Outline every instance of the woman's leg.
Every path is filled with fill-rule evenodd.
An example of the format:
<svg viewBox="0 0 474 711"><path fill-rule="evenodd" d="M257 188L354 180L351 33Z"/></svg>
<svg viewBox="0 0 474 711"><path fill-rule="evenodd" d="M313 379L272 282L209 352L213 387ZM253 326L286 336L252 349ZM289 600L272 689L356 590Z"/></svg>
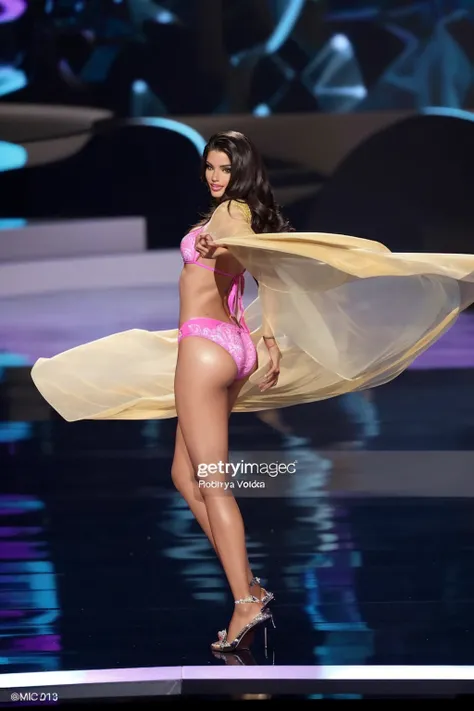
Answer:
<svg viewBox="0 0 474 711"><path fill-rule="evenodd" d="M220 345L199 337L187 337L180 342L175 380L175 393L177 414L193 470L197 472L200 465L215 465L228 462L228 414L229 390L235 381L237 370L232 357ZM214 543L235 600L247 597L250 593L244 525L238 505L230 489L225 490L220 484L225 481L226 475L209 473L205 478L206 486L201 485L200 490L205 503ZM237 604L228 631L228 640L234 639L238 632L261 610L261 603ZM212 481L217 484L216 489L208 486Z"/></svg>
<svg viewBox="0 0 474 711"><path fill-rule="evenodd" d="M214 540L204 499L197 483L194 469L189 456L179 422L178 422L176 434L175 451L171 471L172 479L176 488L185 500L194 516L211 543L217 555L219 555ZM229 391L229 415L239 391L235 389L234 393ZM252 587L252 593L261 598L261 587L256 585ZM247 575L249 581L254 577L247 560Z"/></svg>

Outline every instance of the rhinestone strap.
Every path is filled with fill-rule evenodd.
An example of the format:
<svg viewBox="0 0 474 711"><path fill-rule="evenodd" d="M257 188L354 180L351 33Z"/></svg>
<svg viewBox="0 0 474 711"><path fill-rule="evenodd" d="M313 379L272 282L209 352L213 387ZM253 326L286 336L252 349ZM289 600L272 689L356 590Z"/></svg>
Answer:
<svg viewBox="0 0 474 711"><path fill-rule="evenodd" d="M261 601L256 597L252 595L249 596L243 599L235 600L235 604L249 603L253 603L255 602L260 603Z"/></svg>

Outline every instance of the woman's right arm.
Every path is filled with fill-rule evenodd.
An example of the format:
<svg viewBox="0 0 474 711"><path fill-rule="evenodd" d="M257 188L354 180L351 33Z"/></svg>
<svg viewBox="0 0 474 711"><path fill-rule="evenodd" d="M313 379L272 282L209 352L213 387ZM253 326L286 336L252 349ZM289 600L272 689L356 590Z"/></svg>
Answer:
<svg viewBox="0 0 474 711"><path fill-rule="evenodd" d="M276 340L272 330L264 315L262 321L262 336L267 346L267 347L273 344L276 344Z"/></svg>
<svg viewBox="0 0 474 711"><path fill-rule="evenodd" d="M267 372L263 378L259 386L261 392L263 392L274 386L278 381L280 370L281 353L276 340L270 327L264 316L263 315L262 324L262 336L268 351L269 357L269 362Z"/></svg>

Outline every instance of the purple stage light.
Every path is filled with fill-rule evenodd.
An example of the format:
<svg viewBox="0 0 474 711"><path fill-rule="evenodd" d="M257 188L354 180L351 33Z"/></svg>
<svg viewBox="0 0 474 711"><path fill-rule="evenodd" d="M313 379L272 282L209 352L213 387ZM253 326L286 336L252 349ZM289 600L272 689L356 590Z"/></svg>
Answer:
<svg viewBox="0 0 474 711"><path fill-rule="evenodd" d="M0 24L14 21L18 19L26 11L27 5L26 0L0 0Z"/></svg>

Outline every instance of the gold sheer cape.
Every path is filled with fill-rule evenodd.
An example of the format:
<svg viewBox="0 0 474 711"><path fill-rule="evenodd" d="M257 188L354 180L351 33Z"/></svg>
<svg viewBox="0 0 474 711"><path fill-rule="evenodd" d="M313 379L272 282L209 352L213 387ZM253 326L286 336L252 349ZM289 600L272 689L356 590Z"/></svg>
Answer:
<svg viewBox="0 0 474 711"><path fill-rule="evenodd" d="M234 407L235 412L256 411L289 406L333 397L352 391L375 387L394 379L454 324L459 313L474 301L474 256L449 254L409 254L393 253L381 243L350 236L320 233L255 234L250 227L247 210L234 202L221 204L214 212L207 229L219 245L226 246L259 283L258 296L246 309L245 317L258 353L259 367L243 388ZM104 419L159 419L175 417L174 388L178 330L152 331L133 329L84 344L48 359L40 358L32 368L32 378L40 393L65 420ZM268 353L262 338L262 322L276 337L282 353L281 368L278 384L263 394L257 387L268 366Z"/></svg>

